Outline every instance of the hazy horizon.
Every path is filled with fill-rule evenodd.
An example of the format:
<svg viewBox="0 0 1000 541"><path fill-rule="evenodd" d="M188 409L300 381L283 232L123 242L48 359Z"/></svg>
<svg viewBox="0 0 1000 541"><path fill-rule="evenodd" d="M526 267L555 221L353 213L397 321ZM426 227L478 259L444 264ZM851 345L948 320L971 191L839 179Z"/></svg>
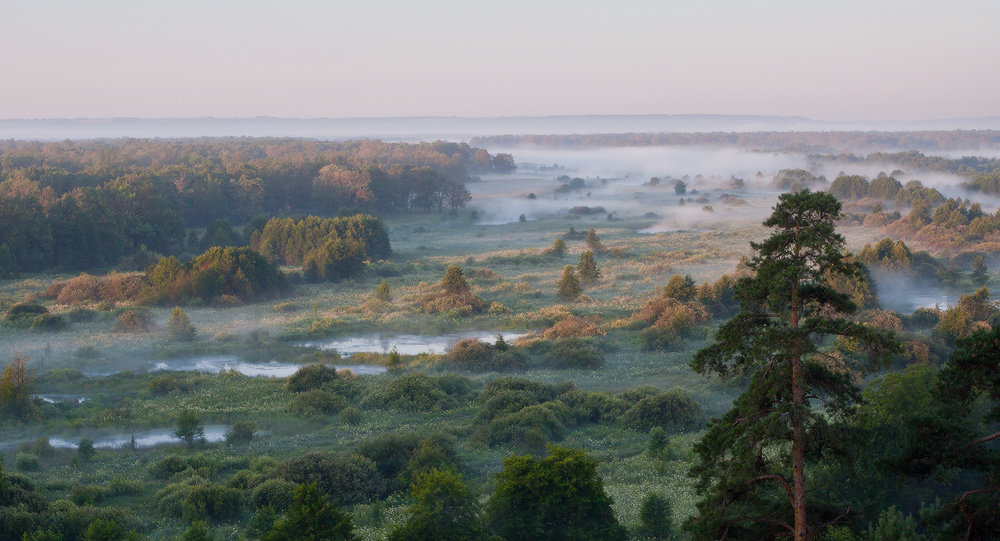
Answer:
<svg viewBox="0 0 1000 541"><path fill-rule="evenodd" d="M0 45L12 53L5 63L5 84L0 87L0 118L238 118L533 117L553 115L731 114L818 118L833 122L914 121L1000 116L1000 73L987 67L1000 60L1000 37L991 27L1000 16L1000 3L970 0L950 4L947 10L930 1L771 2L765 6L732 0L699 3L514 1L499 7L447 1L359 3L292 2L279 6L264 2L128 2L108 0L71 4L43 1L8 5L0 25Z"/></svg>

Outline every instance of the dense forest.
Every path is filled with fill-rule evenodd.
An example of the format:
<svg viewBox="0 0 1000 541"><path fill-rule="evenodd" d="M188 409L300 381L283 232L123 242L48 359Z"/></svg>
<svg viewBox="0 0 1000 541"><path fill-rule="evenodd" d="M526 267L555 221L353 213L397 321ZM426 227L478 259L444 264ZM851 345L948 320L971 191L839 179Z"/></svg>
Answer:
<svg viewBox="0 0 1000 541"><path fill-rule="evenodd" d="M48 269L79 270L111 266L144 249L163 254L178 254L184 250L186 228L202 227L222 218L240 225L259 215L314 213L327 216L365 211L382 214L455 211L470 199L465 184L483 173L513 171L511 155L496 155L459 143L442 142L413 144L364 141L333 143L294 139L123 140L115 141L69 141L56 143L0 142L0 253L0 273Z"/></svg>

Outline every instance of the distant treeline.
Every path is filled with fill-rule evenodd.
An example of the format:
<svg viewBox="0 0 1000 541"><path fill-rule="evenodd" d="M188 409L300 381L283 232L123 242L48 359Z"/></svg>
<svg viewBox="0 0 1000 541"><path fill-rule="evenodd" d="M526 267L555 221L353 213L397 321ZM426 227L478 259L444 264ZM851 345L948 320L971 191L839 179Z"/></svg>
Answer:
<svg viewBox="0 0 1000 541"><path fill-rule="evenodd" d="M333 215L342 207L371 213L438 212L462 207L470 199L464 183L480 173L512 171L515 167L511 155L494 155L463 143L387 143L379 141L326 142L298 139L215 138L182 140L129 139L46 143L0 141L0 246L7 245L15 270L34 271L49 269L75 270L111 266L144 247L162 254L178 253L183 247L186 227L202 227L222 218L240 224L259 214L311 213Z"/></svg>
<svg viewBox="0 0 1000 541"><path fill-rule="evenodd" d="M1000 130L954 130L950 131L908 131L904 132L854 131L802 132L769 131L737 133L729 132L695 133L641 133L607 134L539 135L507 135L473 138L469 143L477 146L494 147L539 146L572 148L581 147L662 146L679 145L713 145L735 146L758 150L773 150L813 153L841 152L845 149L894 149L957 150L1000 147Z"/></svg>

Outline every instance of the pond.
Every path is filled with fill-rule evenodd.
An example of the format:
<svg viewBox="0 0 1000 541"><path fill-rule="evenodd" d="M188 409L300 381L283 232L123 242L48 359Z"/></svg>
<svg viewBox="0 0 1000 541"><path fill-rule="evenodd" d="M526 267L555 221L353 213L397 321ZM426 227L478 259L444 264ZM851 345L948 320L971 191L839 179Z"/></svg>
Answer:
<svg viewBox="0 0 1000 541"><path fill-rule="evenodd" d="M168 428L131 433L121 433L91 438L95 448L120 448L129 446L133 435L135 439L136 447L151 447L164 444L176 444L181 443L180 439L174 436L174 429ZM223 425L209 425L204 427L205 441L209 443L224 441L227 427ZM64 449L77 449L81 438L49 437L49 443L53 448Z"/></svg>
<svg viewBox="0 0 1000 541"><path fill-rule="evenodd" d="M324 340L298 342L297 346L337 352L346 357L356 353L388 353L394 349L403 355L415 355L427 353L444 353L464 339L477 339L493 343L499 334L509 343L528 334L526 333L475 331L467 331L433 336L402 334L398 335L386 335L376 334L360 335Z"/></svg>
<svg viewBox="0 0 1000 541"><path fill-rule="evenodd" d="M194 371L212 373L218 373L226 371L234 371L247 376L256 377L289 377L302 367L301 364L274 362L251 363L242 361L239 357L233 356L220 355L218 356L206 356L183 359L174 359L155 362L151 370ZM335 365L335 369L342 370L346 369L360 375L384 373L387 367L379 365Z"/></svg>

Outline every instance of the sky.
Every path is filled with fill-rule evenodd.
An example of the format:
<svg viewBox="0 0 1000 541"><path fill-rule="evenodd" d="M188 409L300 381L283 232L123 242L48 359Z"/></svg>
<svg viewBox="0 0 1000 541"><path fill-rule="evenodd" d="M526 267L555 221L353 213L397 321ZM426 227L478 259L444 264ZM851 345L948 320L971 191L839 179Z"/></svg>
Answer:
<svg viewBox="0 0 1000 541"><path fill-rule="evenodd" d="M1000 17L1000 3L995 0L926 1L922 0L689 0L545 1L415 0L285 1L0 0L0 118L219 117L269 116L299 118L430 116L484 117L593 114L741 114L799 116L829 120L860 120L962 118L1000 115L1000 33L993 28Z"/></svg>

